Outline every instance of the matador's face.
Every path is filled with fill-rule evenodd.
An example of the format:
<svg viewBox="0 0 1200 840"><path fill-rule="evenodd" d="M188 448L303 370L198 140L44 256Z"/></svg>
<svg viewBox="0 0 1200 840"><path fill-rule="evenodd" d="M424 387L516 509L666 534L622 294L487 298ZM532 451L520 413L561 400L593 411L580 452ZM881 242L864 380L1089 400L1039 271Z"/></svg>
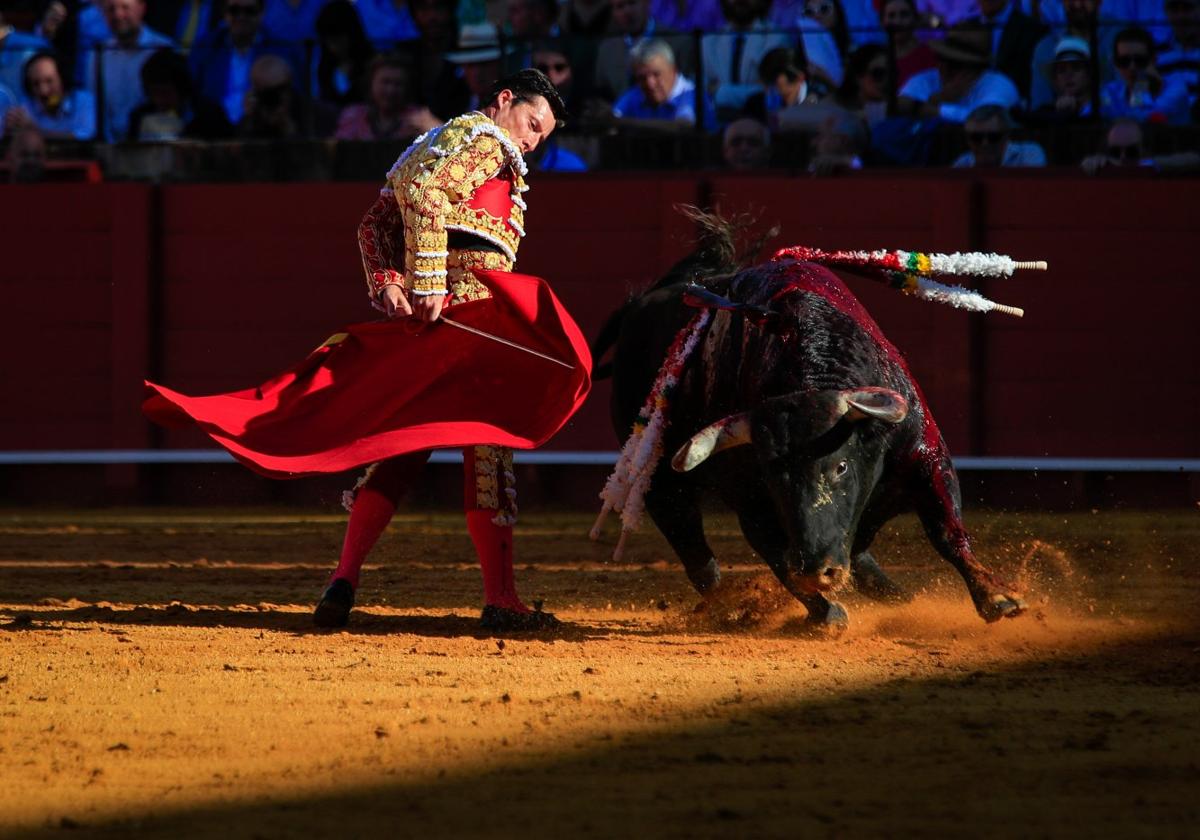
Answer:
<svg viewBox="0 0 1200 840"><path fill-rule="evenodd" d="M556 121L549 103L543 96L536 96L530 101L517 102L513 100L511 91L503 90L497 97L495 105L487 110L495 123L506 131L512 140L521 150L523 154L528 154L536 149L552 132L556 126Z"/></svg>

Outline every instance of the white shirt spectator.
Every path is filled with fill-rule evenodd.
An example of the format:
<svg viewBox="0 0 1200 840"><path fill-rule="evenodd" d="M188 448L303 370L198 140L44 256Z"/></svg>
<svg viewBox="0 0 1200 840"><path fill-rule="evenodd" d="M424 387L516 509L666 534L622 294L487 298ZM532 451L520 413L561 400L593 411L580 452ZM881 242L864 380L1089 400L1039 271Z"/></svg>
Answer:
<svg viewBox="0 0 1200 840"><path fill-rule="evenodd" d="M984 71L974 85L959 102L940 104L939 115L948 122L963 123L972 111L983 105L998 105L1008 109L1020 103L1020 96L1014 84L1003 74L993 71ZM900 95L923 103L942 88L938 69L930 69L914 75L899 91Z"/></svg>
<svg viewBox="0 0 1200 840"><path fill-rule="evenodd" d="M1189 95L1185 82L1176 75L1166 77L1157 97L1148 92L1131 94L1122 79L1116 79L1102 86L1100 93L1101 115L1107 119L1130 118L1140 122L1163 120L1172 125L1182 125L1188 122Z"/></svg>
<svg viewBox="0 0 1200 840"><path fill-rule="evenodd" d="M702 58L707 90L714 91L717 108L740 108L748 97L761 90L758 77L758 68L764 55L772 49L793 46L796 40L793 35L773 31L769 21L760 19L746 32L737 32L727 25L721 32L703 36L701 44ZM735 53L739 57L735 66Z"/></svg>
<svg viewBox="0 0 1200 840"><path fill-rule="evenodd" d="M1044 167L1046 163L1045 153L1041 146L1034 142L1019 142L1009 141L1001 158L1001 167ZM952 165L956 168L969 168L975 166L975 156L973 152L968 151L956 159Z"/></svg>
<svg viewBox="0 0 1200 840"><path fill-rule="evenodd" d="M103 139L107 142L116 142L126 139L130 112L143 100L143 94L140 73L142 65L158 48L175 46L171 40L143 25L140 30L136 46L129 48L121 48L114 37L107 41L100 60L103 83L103 114L104 120ZM98 96L95 62L86 69L86 89Z"/></svg>

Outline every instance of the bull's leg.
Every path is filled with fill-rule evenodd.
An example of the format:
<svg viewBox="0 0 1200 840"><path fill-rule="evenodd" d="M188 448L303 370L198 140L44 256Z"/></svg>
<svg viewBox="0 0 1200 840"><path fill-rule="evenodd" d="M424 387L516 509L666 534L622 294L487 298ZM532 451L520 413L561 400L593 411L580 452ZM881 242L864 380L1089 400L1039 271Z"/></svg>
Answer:
<svg viewBox="0 0 1200 840"><path fill-rule="evenodd" d="M858 591L875 600L886 603L902 603L911 600L911 595L891 579L878 564L868 550L880 528L891 516L890 506L886 511L867 512L860 524L851 547L851 576Z"/></svg>
<svg viewBox="0 0 1200 840"><path fill-rule="evenodd" d="M683 564L688 578L699 593L704 594L717 586L720 580L719 566L705 537L698 490L691 482L677 476L668 470L661 470L655 477L651 490L645 495L645 508Z"/></svg>
<svg viewBox="0 0 1200 840"><path fill-rule="evenodd" d="M1014 589L999 579L975 558L968 535L962 522L959 486L952 468L945 462L935 467L928 481L915 490L918 497L917 511L928 536L937 551L954 566L963 578L978 614L989 623L1019 615L1027 609L1025 603Z"/></svg>
<svg viewBox="0 0 1200 840"><path fill-rule="evenodd" d="M874 600L886 603L904 603L911 600L911 595L888 576L869 552L863 551L852 556L851 565L851 576L858 591Z"/></svg>
<svg viewBox="0 0 1200 840"><path fill-rule="evenodd" d="M787 542L786 535L776 519L768 501L761 506L745 505L738 511L738 518L744 535L755 552L761 556L787 590L801 602L808 612L806 623L812 628L835 633L843 632L849 624L848 615L842 605L825 597L821 594L803 592L794 587L784 559Z"/></svg>

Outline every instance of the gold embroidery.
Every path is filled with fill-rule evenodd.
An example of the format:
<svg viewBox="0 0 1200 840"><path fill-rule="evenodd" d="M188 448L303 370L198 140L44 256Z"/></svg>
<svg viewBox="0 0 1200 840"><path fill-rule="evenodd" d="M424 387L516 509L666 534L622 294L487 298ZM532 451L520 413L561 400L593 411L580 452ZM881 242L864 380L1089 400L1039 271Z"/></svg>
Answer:
<svg viewBox="0 0 1200 840"><path fill-rule="evenodd" d="M451 282L447 260L447 230L460 230L475 233L505 249L511 265L520 241L524 218L521 208L513 204L509 219L498 219L483 211L470 208L465 203L479 187L509 166L514 170L514 190L517 195L525 189L523 179L516 173L521 167L518 151L494 133L499 130L486 116L476 112L456 118L423 140L405 156L389 174L389 183L400 209L404 227L405 249L404 266L405 286L416 291L433 292L449 289Z"/></svg>

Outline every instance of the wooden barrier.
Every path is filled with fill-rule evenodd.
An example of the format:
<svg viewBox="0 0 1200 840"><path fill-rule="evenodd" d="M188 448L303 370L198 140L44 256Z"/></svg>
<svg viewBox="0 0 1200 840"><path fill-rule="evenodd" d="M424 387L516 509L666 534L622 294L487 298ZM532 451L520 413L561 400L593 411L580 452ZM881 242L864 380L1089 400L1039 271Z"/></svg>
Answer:
<svg viewBox="0 0 1200 840"><path fill-rule="evenodd" d="M529 197L529 236L522 248L519 270L548 277L590 336L627 294L642 287L687 251L690 227L672 208L680 202L711 202L725 211L754 210L763 223L781 223L777 244L1001 251L1022 259L1048 259L1052 271L982 284L985 295L1026 308L1024 320L966 314L907 298L861 280L848 282L907 356L955 453L961 455L1195 457L1200 451L1200 371L1192 341L1199 290L1193 253L1200 238L1200 214L1189 213L1195 182L1151 179L1091 180L1076 176L928 175L924 177L867 175L845 179L785 179L775 176L626 175L538 176ZM204 392L247 386L296 360L344 323L375 317L367 306L354 231L378 184L150 185L136 184L56 184L5 187L0 217L8 245L0 270L9 345L0 369L9 397L0 408L1 449L199 447L206 443L196 432L157 433L137 413L141 379L148 374L183 391ZM570 450L612 450L616 444L607 420L608 388L601 382L585 409L550 446ZM118 485L133 481L133 474L115 467L108 479Z"/></svg>

